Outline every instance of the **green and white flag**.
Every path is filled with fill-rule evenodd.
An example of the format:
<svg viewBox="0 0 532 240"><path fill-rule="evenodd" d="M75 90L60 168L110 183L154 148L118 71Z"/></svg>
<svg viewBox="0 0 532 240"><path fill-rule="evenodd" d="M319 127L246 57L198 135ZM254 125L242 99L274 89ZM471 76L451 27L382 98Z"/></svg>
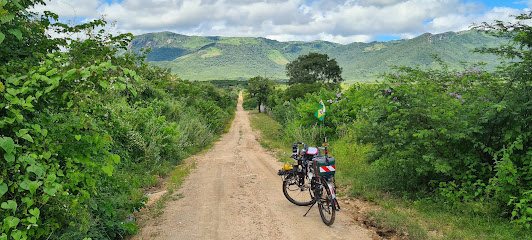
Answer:
<svg viewBox="0 0 532 240"><path fill-rule="evenodd" d="M316 112L315 111L315 116L321 121L323 121L324 117L326 113L326 109L324 104L322 100L320 100L320 105Z"/></svg>

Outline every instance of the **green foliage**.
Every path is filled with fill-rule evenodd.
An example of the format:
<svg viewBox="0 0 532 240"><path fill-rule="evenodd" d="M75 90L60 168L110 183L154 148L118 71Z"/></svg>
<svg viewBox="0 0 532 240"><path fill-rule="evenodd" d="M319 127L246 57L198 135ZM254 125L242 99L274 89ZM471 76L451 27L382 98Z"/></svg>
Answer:
<svg viewBox="0 0 532 240"><path fill-rule="evenodd" d="M268 104L272 109L273 117L282 124L285 129L286 138L290 138L289 142L300 141L305 141L306 143L321 144L326 136L329 139L335 139L345 133L346 127L356 119L359 111L370 99L367 98L371 96L369 89L376 89L371 85L363 85L357 84L350 88L344 91L337 89L331 92L321 84L317 83L313 85L298 84L283 91L278 89L269 100ZM314 115L320 104L320 100L324 102L327 112L323 122L319 121ZM310 92L306 92L303 88L300 93L294 94L294 89L299 89L300 86L310 89L315 88ZM291 94L298 95L303 95L296 98L292 98Z"/></svg>
<svg viewBox="0 0 532 240"><path fill-rule="evenodd" d="M346 90L331 91L324 88L318 91L301 92L296 99L281 98L285 94L290 94L291 89L273 94L270 100L274 118L282 124L283 137L316 145L326 136L330 140L351 141L360 146L371 146L371 150L364 154L370 166L369 175L362 178L370 183L364 185L416 199L426 197L443 203L456 210L465 205L472 206L472 213L490 217L510 219L519 226L529 229L532 221L532 200L530 190L532 186L532 145L530 141L532 136L532 112L530 72L530 27L524 21L513 23L496 22L494 26L486 24L484 29L501 31L494 34L511 38L510 44L495 48L485 48L478 51L497 54L515 59L510 64L501 66L499 71L490 73L477 66L465 67L461 71L452 70L441 58L432 57L440 66L431 69L403 67L395 69L396 74L382 74L383 83L356 85ZM327 110L324 123L320 123L313 115L320 100L324 100ZM530 20L531 14L516 16L519 20Z"/></svg>
<svg viewBox="0 0 532 240"><path fill-rule="evenodd" d="M211 80L207 82L213 85L217 88L247 88L248 84L248 81L236 80Z"/></svg>
<svg viewBox="0 0 532 240"><path fill-rule="evenodd" d="M423 239L431 238L444 239L532 239L532 235L529 230L520 229L518 225L511 223L506 218L492 214L497 212L500 206L489 201L484 202L474 201L449 203L450 200L442 201L436 196L432 196L422 195L414 201L408 198L398 198L390 196L389 192L379 191L378 185L379 176L375 174L376 170L366 159L366 152L373 150L372 145L358 144L355 139L355 129L351 129L343 133L341 139L330 141L329 153L337 159L336 165L337 169L336 178L339 190L337 194L353 196L381 206L380 210L365 212L363 210L359 218L363 218L365 223L378 228L381 232L395 236L407 236L414 239L418 238ZM286 131L276 122L267 115L261 114L252 114L250 118L252 129L258 129L262 134L261 145L278 150L277 157L287 162L289 158L280 153L288 152L292 139L285 139ZM375 92L376 88L370 92Z"/></svg>
<svg viewBox="0 0 532 240"><path fill-rule="evenodd" d="M258 102L256 98L252 98L246 97L243 103L243 108L246 110L252 110L257 108L257 106L259 106Z"/></svg>
<svg viewBox="0 0 532 240"><path fill-rule="evenodd" d="M254 107L258 107L259 114L261 112L260 107L262 104L266 102L269 96L274 89L275 85L275 83L266 78L265 78L258 76L250 79L249 78L247 92L249 93L250 97L256 99L256 101L257 105ZM247 106L250 103L248 102Z"/></svg>
<svg viewBox="0 0 532 240"><path fill-rule="evenodd" d="M329 59L328 54L310 53L309 54L300 56L296 59L286 65L286 73L289 78L288 85L303 84L311 84L319 82L328 84L334 86L345 80L341 77L342 69L338 65L335 59Z"/></svg>
<svg viewBox="0 0 532 240"><path fill-rule="evenodd" d="M58 17L51 13L46 13L37 22L36 15L24 9L45 1L0 1L1 20L0 31L10 33L1 44L0 87L0 143L0 197L1 239L45 239L122 238L137 231L131 214L143 207L146 200L139 188L148 185L154 175L167 174L170 167L208 144L223 128L224 123L234 109L236 102L236 92L218 90L211 85L181 81L162 69L150 67L142 61L144 57L129 54L119 57L116 53L130 42L132 34L111 35L102 28L107 24L103 19L72 27L59 23L49 24ZM86 33L84 40L64 39L50 39L44 33L52 27L63 33ZM56 51L62 46L66 51ZM14 20L10 14L18 16Z"/></svg>
<svg viewBox="0 0 532 240"><path fill-rule="evenodd" d="M324 86L325 88L324 84L320 83L311 83L309 84L305 83L301 83L299 84L295 84L289 87L285 90L283 95L283 99L287 101L293 99L301 98L305 96L307 94L311 94L318 93Z"/></svg>

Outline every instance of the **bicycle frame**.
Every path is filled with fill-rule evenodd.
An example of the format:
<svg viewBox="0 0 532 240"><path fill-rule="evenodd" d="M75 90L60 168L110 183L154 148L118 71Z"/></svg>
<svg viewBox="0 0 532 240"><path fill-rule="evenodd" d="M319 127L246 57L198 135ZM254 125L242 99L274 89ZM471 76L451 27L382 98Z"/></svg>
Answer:
<svg viewBox="0 0 532 240"><path fill-rule="evenodd" d="M292 145L293 151L290 157L297 161L290 170L282 172L280 169L278 174L283 178L283 192L289 201L300 206L310 206L304 215L305 217L315 204L318 203L320 214L325 224L329 226L334 223L334 212L339 211L340 207L336 196L334 176L334 172L323 175L318 171L319 167L323 170L323 155L320 153L324 153L326 164L325 166L329 166L329 160L327 148L327 144L324 144L324 148L307 148L306 144L299 142ZM287 195L286 189L287 183L287 179L291 179L297 179L297 185L303 189L303 186L307 185L310 192L311 201L298 202L298 201ZM326 220L325 211L329 212L332 211L331 219ZM304 145L304 148L300 150L299 146L300 144ZM334 162L332 164L332 171L334 171ZM291 186L296 182L291 182Z"/></svg>

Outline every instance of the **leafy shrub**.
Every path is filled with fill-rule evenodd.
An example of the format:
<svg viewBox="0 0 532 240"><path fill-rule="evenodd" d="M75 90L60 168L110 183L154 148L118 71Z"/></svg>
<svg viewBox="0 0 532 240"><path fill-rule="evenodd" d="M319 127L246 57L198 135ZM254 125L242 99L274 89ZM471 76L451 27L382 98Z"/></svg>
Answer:
<svg viewBox="0 0 532 240"><path fill-rule="evenodd" d="M423 70L416 68L397 68L397 73L382 75L383 82L378 84L355 85L346 90L331 91L320 89L307 92L293 89L275 93L269 101L275 119L281 123L287 143L301 140L311 144L320 144L324 135L331 139L340 139L340 144L354 140L361 146L372 146L367 156L371 164L371 177L364 177L384 190L397 192L412 196L426 195L456 205L463 203L495 204L491 214L504 216L529 229L532 221L532 203L530 190L532 186L532 151L531 147L532 124L532 112L530 71L531 67L530 42L531 27L526 24L532 17L532 13L519 15L515 23L496 22L492 25L486 24L481 27L485 30L495 30L494 35L512 39L508 45L492 48L479 49L485 53L494 53L513 60L497 72L489 73L476 66L451 71L441 60L437 59L441 66L438 70ZM324 122L319 122L314 116L320 100L324 101L327 111ZM298 97L282 99L285 95Z"/></svg>
<svg viewBox="0 0 532 240"><path fill-rule="evenodd" d="M34 14L24 9L45 1L25 1L22 6L10 2L5 6L0 6L8 14L30 19L28 24L16 20L0 25L0 32L14 32L7 42L0 43L8 49L19 45L20 54L15 56L1 50L2 62L0 69L0 119L0 184L1 222L0 239L58 239L91 237L95 239L123 238L137 230L131 214L143 207L146 200L139 188L153 183L153 175L164 175L179 161L202 148L223 130L223 125L234 110L236 103L236 92L216 89L211 85L186 82L168 74L167 70L150 67L143 62L143 57L130 54L118 56L117 52L131 41L132 34L113 36L103 30L93 31L106 25L105 20L99 20L73 27L58 23L52 25L61 31L69 33L90 30L85 40L65 39L49 40L44 33L56 15L49 13L39 21L33 21ZM23 39L18 33L31 34L35 26L44 31L35 31L35 44L22 44ZM63 46L64 52L56 51Z"/></svg>
<svg viewBox="0 0 532 240"><path fill-rule="evenodd" d="M249 98L249 97L245 99L243 103L243 108L246 110L253 110L257 108L258 106L258 102L256 98Z"/></svg>

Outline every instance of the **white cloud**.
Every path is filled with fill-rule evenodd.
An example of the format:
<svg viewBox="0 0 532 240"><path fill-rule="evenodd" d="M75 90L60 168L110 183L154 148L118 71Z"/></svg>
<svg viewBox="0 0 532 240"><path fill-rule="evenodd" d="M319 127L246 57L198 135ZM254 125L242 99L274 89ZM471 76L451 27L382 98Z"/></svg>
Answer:
<svg viewBox="0 0 532 240"><path fill-rule="evenodd" d="M426 25L425 31L433 33L438 33L450 31L457 31L469 29L473 23L479 24L483 22L491 23L497 20L507 22L511 22L516 20L509 15L517 15L523 11L515 9L503 7L496 7L484 13L480 14L465 15L451 14L444 16L436 18Z"/></svg>
<svg viewBox="0 0 532 240"><path fill-rule="evenodd" d="M56 13L60 15L60 17L66 18L89 17L97 17L99 14L97 8L101 4L101 0L93 0L89 1L83 0L56 0L52 1L45 1L47 6L39 5L34 8L34 11L39 12L50 11Z"/></svg>
<svg viewBox="0 0 532 240"><path fill-rule="evenodd" d="M245 36L267 37L282 41L291 40L324 40L342 43L348 43L354 41L370 41L382 35L409 38L424 32L438 33L448 31L457 31L468 29L472 23L491 22L496 20L511 21L510 14L520 14L523 10L501 7L489 9L478 0L309 0L135 0L111 1L95 0L91 1L77 0L51 1L46 9L55 11L63 17L96 18L103 13L108 21L117 21L119 31L137 34L160 31L172 31L183 34L200 35ZM525 0L531 7L532 0ZM45 8L37 8L40 12Z"/></svg>

